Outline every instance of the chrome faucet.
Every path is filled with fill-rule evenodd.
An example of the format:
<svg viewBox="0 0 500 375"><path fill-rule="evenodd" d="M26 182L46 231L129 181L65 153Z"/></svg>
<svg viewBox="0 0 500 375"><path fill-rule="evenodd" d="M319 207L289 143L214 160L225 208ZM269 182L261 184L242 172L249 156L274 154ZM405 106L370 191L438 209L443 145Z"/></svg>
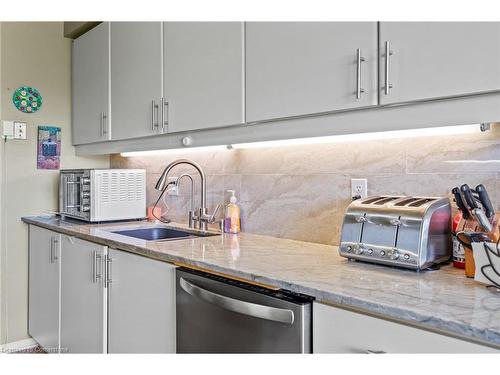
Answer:
<svg viewBox="0 0 500 375"><path fill-rule="evenodd" d="M189 226L194 227L197 223L198 229L206 231L208 227L208 224L213 224L215 221L215 217L220 208L220 204L218 204L212 215L208 215L208 210L206 204L206 176L200 165L193 161L186 159L179 159L172 162L166 166L162 174L156 184L155 189L159 191L164 191L167 187L167 177L171 170L176 166L182 164L186 164L191 166L196 169L200 176L201 182L201 192L200 207L197 215L193 211L193 206L190 211L189 215ZM176 184L178 184L183 175L177 180ZM192 187L192 193L194 190Z"/></svg>

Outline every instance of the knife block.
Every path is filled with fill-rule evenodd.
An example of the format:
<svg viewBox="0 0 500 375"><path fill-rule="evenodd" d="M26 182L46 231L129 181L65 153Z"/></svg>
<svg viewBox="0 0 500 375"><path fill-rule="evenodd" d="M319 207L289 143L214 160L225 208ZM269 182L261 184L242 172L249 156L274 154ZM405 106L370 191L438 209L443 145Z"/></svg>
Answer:
<svg viewBox="0 0 500 375"><path fill-rule="evenodd" d="M465 259L465 273L466 277L470 278L474 278L475 274L475 265L472 248L464 245ZM467 220L461 219L457 228L461 231L485 232L477 223L473 218ZM487 233L491 239L491 240L496 242L500 237L500 233L498 219L500 213L496 211L495 219L492 225L492 231Z"/></svg>

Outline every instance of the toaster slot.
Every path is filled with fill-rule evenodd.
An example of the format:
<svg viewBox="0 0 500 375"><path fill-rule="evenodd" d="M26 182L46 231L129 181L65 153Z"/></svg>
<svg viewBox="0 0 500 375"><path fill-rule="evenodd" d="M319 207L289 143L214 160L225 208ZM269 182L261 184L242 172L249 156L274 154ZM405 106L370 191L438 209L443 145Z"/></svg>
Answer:
<svg viewBox="0 0 500 375"><path fill-rule="evenodd" d="M419 198L408 198L394 204L396 206L406 206L415 202L421 199Z"/></svg>
<svg viewBox="0 0 500 375"><path fill-rule="evenodd" d="M384 199L378 200L373 203L375 205L382 205L390 202L400 198L401 197L385 197Z"/></svg>
<svg viewBox="0 0 500 375"><path fill-rule="evenodd" d="M396 245L398 249L409 251L417 255L419 245L420 231L422 220L418 218L401 217L398 232Z"/></svg>
<svg viewBox="0 0 500 375"><path fill-rule="evenodd" d="M410 207L420 207L430 202L432 202L436 200L433 198L421 198L421 199L408 205Z"/></svg>
<svg viewBox="0 0 500 375"><path fill-rule="evenodd" d="M371 197L366 199L360 202L363 204L372 204L377 201L383 199L384 199L384 197L380 197L376 196L378 197Z"/></svg>
<svg viewBox="0 0 500 375"><path fill-rule="evenodd" d="M366 222L364 223L361 240L362 243L376 246L393 247L395 246L396 236L398 227L392 224L392 220L396 218L393 216L371 215L366 215Z"/></svg>

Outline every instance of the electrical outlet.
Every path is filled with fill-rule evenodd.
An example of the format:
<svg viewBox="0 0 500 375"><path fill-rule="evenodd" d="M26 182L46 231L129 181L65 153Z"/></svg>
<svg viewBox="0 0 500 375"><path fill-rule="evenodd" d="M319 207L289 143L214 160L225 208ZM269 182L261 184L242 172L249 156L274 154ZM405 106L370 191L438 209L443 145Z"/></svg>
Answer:
<svg viewBox="0 0 500 375"><path fill-rule="evenodd" d="M166 193L167 195L172 196L179 196L179 192L178 187L177 185L170 184L177 182L178 178L178 177L173 176L175 177L168 177L167 180L168 187Z"/></svg>
<svg viewBox="0 0 500 375"><path fill-rule="evenodd" d="M22 122L14 121L3 121L3 128L2 137L5 139L14 139L27 140L27 130L26 123Z"/></svg>
<svg viewBox="0 0 500 375"><path fill-rule="evenodd" d="M26 123L14 121L14 139L20 139L24 140L27 139L26 127Z"/></svg>
<svg viewBox="0 0 500 375"><path fill-rule="evenodd" d="M367 196L367 179L351 179L351 197L355 197L359 196L359 198L366 198Z"/></svg>

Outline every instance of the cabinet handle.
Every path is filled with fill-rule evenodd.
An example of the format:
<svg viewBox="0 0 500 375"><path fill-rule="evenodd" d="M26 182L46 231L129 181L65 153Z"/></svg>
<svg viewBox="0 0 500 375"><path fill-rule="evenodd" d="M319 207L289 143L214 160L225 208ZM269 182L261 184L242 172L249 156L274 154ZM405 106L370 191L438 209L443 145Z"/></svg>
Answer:
<svg viewBox="0 0 500 375"><path fill-rule="evenodd" d="M152 100L151 105L151 130L153 131L155 130L154 117L154 112L155 102L156 101Z"/></svg>
<svg viewBox="0 0 500 375"><path fill-rule="evenodd" d="M101 112L100 115L100 133L101 137L103 137L107 134L106 123L107 116L106 116L105 112Z"/></svg>
<svg viewBox="0 0 500 375"><path fill-rule="evenodd" d="M390 82L390 56L393 55L393 51L390 48L390 42L386 40L385 45L385 95L389 95L389 91L393 86Z"/></svg>
<svg viewBox="0 0 500 375"><path fill-rule="evenodd" d="M53 249L51 263L57 263L58 257L58 245L57 247L59 240L56 238L58 237L53 237L52 240L53 245L52 247Z"/></svg>
<svg viewBox="0 0 500 375"><path fill-rule="evenodd" d="M100 112L99 121L99 133L100 137L103 137L103 112Z"/></svg>
<svg viewBox="0 0 500 375"><path fill-rule="evenodd" d="M163 130L164 132L166 127L168 131L169 121L169 102L165 100L164 101L163 105L164 109L164 114Z"/></svg>
<svg viewBox="0 0 500 375"><path fill-rule="evenodd" d="M104 270L105 274L104 279L104 287L107 288L112 281L111 276L111 266L112 258L108 255L104 257L104 264L105 262Z"/></svg>
<svg viewBox="0 0 500 375"><path fill-rule="evenodd" d="M93 251L93 255L92 274L92 279L93 283L97 283L99 279L100 279L102 275L99 273L98 272L98 265L101 258L101 257L98 253L98 251Z"/></svg>
<svg viewBox="0 0 500 375"><path fill-rule="evenodd" d="M50 240L50 244L49 259L49 263L53 263L54 255L53 257L54 247L54 237L51 237Z"/></svg>
<svg viewBox="0 0 500 375"><path fill-rule="evenodd" d="M103 136L107 135L108 132L107 127L107 116L105 112L103 112Z"/></svg>
<svg viewBox="0 0 500 375"><path fill-rule="evenodd" d="M360 99L362 93L366 92L365 91L361 86L361 63L365 61L365 57L362 57L361 51L358 47L357 52L357 63L356 84L357 84L356 91L356 99Z"/></svg>
<svg viewBox="0 0 500 375"><path fill-rule="evenodd" d="M166 125L168 125L168 103L162 96L160 105L161 107L161 132L164 133ZM166 111L165 109L166 107Z"/></svg>
<svg viewBox="0 0 500 375"><path fill-rule="evenodd" d="M155 100L152 100L151 109L151 125L152 131L156 131L157 130L159 125L158 122L158 105L157 105Z"/></svg>

